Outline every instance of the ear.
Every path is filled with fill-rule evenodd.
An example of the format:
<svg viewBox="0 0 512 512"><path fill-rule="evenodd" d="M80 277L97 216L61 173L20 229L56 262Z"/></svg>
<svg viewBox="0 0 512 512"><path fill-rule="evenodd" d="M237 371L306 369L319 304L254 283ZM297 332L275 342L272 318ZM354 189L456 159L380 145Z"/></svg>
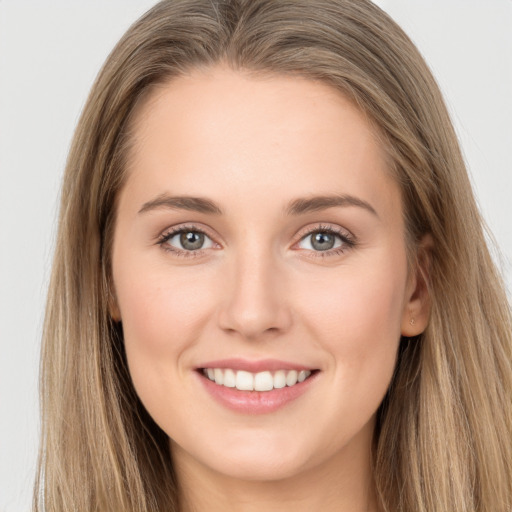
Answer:
<svg viewBox="0 0 512 512"><path fill-rule="evenodd" d="M415 266L410 270L410 274L408 280L401 326L401 335L407 337L413 337L419 335L426 329L429 318L431 306L431 301L429 284L433 244L432 235L428 234L422 238L417 249Z"/></svg>
<svg viewBox="0 0 512 512"><path fill-rule="evenodd" d="M118 305L114 287L113 284L112 279L109 279L108 294L108 308L109 314L111 318L114 322L121 322L121 314Z"/></svg>

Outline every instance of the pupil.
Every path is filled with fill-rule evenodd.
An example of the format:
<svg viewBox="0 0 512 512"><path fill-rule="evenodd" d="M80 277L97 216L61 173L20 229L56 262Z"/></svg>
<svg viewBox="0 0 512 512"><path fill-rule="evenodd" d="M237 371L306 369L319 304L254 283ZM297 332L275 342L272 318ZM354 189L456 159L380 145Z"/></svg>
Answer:
<svg viewBox="0 0 512 512"><path fill-rule="evenodd" d="M188 232L180 234L180 242L183 248L187 250L193 250L200 249L204 242L204 236L202 233L192 232Z"/></svg>
<svg viewBox="0 0 512 512"><path fill-rule="evenodd" d="M317 250L322 251L328 250L333 248L335 241L333 236L327 233L317 233L312 236L312 247Z"/></svg>

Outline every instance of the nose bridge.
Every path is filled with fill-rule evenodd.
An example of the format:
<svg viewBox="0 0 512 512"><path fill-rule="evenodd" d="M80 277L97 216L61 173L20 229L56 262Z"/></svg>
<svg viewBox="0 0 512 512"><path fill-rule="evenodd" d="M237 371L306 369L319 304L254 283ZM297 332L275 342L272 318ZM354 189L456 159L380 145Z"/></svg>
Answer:
<svg viewBox="0 0 512 512"><path fill-rule="evenodd" d="M220 326L225 330L238 332L244 338L253 339L266 333L286 330L290 326L291 316L282 274L280 271L277 259L269 247L255 247L251 245L234 254L229 266L225 299L220 314Z"/></svg>

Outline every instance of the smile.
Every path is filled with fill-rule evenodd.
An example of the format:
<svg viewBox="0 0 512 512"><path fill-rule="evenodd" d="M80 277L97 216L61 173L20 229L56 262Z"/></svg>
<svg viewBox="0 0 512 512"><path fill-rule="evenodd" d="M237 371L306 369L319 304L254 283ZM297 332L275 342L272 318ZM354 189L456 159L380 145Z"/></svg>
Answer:
<svg viewBox="0 0 512 512"><path fill-rule="evenodd" d="M306 380L312 373L310 370L291 370L263 371L256 373L241 370L236 370L228 368L202 368L203 375L213 382L220 386L231 388L235 388L241 391L257 391L262 392L291 387Z"/></svg>
<svg viewBox="0 0 512 512"><path fill-rule="evenodd" d="M275 359L252 360L239 358L204 361L195 368L195 374L199 377L198 382L212 399L220 405L239 414L252 415L271 413L290 406L304 395L308 395L307 391L319 381L321 372L319 368L306 367L299 362L293 362Z"/></svg>

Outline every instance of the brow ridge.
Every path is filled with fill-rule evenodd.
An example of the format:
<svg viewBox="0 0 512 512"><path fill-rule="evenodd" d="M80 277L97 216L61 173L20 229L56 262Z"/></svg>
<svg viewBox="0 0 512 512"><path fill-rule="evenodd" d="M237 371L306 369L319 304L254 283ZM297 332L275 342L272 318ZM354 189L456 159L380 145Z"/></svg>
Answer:
<svg viewBox="0 0 512 512"><path fill-rule="evenodd" d="M334 195L316 196L304 198L298 198L291 201L286 209L286 214L294 216L335 207L342 207L353 206L363 208L378 217L376 210L367 202L354 196L346 194ZM209 199L199 197L187 196L171 196L164 193L149 201L144 204L139 211L139 214L158 209L179 209L198 212L200 213L221 215L222 211L219 206Z"/></svg>
<svg viewBox="0 0 512 512"><path fill-rule="evenodd" d="M340 195L330 195L301 198L296 199L290 202L286 210L287 215L298 215L334 207L342 207L353 206L362 208L374 215L379 217L376 211L370 203L354 196L346 194Z"/></svg>
<svg viewBox="0 0 512 512"><path fill-rule="evenodd" d="M140 214L159 209L164 209L185 210L208 214L214 214L218 215L222 214L221 209L211 200L199 197L187 196L171 196L165 193L143 204L138 213Z"/></svg>

